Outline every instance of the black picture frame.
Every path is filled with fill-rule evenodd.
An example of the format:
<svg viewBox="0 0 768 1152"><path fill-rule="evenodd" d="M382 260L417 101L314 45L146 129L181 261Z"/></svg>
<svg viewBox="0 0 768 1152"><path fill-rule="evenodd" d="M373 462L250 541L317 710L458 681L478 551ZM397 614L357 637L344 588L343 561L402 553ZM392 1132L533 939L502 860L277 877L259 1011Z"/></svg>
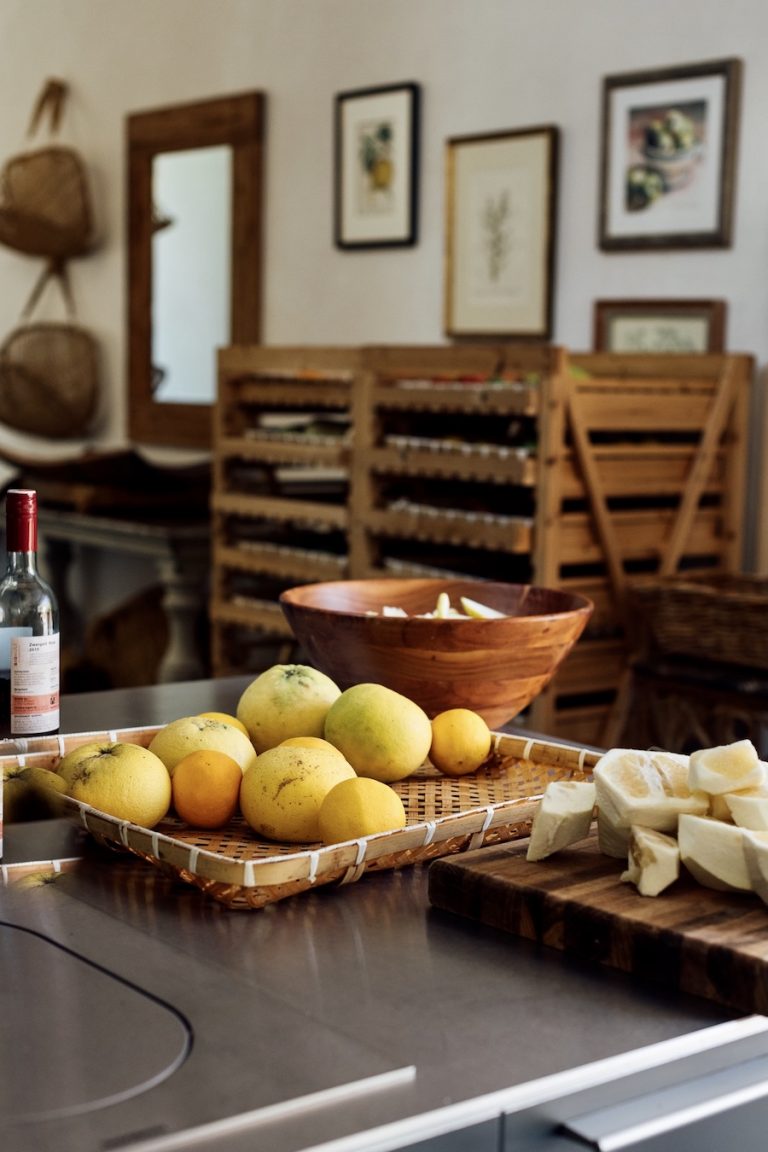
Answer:
<svg viewBox="0 0 768 1152"><path fill-rule="evenodd" d="M337 247L346 250L415 246L418 236L418 169L420 153L421 111L421 87L415 81L341 92L335 98L334 135L335 183L334 194L334 242Z"/></svg>

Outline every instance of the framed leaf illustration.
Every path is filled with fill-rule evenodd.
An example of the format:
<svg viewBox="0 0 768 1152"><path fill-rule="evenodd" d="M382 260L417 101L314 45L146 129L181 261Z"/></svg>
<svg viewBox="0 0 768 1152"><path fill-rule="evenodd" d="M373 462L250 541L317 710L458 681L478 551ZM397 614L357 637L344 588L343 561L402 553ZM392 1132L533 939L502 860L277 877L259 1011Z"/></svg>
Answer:
<svg viewBox="0 0 768 1152"><path fill-rule="evenodd" d="M555 257L559 131L553 125L506 132L453 138L447 141L446 164L446 222L445 331L452 336L500 336L545 340L551 338L553 315L553 278Z"/></svg>

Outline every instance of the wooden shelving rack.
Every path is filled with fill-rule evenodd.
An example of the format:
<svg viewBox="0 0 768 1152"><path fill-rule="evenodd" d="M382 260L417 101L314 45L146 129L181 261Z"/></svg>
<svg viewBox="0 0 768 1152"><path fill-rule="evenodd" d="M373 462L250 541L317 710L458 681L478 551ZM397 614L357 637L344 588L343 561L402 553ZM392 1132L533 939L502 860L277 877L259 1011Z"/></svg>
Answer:
<svg viewBox="0 0 768 1152"><path fill-rule="evenodd" d="M216 674L262 667L289 650L290 636L275 599L290 584L348 577L447 573L566 587L592 597L596 608L588 631L551 685L529 710L530 727L550 735L600 745L618 735L632 636L623 602L627 583L679 571L736 571L740 566L745 495L748 406L753 364L748 356L658 357L572 354L553 345L487 345L284 349L232 348L220 352L213 497L212 658ZM344 436L264 431L264 416L310 413L349 422Z"/></svg>
<svg viewBox="0 0 768 1152"><path fill-rule="evenodd" d="M554 392L565 362L562 350L546 346L467 346L459 348L431 347L367 348L353 406L355 432L350 499L350 565L355 575L415 574L436 569L514 582L529 582L533 573L534 534L537 509L545 508L547 470L539 467L538 446L550 407L541 403Z"/></svg>
<svg viewBox="0 0 768 1152"><path fill-rule="evenodd" d="M359 366L359 352L348 348L269 348L260 346L223 349L218 362L218 400L215 411L212 522L211 660L216 675L260 669L290 652L292 635L277 603L278 591L291 585L345 577L348 573L348 500L351 445L351 397Z"/></svg>

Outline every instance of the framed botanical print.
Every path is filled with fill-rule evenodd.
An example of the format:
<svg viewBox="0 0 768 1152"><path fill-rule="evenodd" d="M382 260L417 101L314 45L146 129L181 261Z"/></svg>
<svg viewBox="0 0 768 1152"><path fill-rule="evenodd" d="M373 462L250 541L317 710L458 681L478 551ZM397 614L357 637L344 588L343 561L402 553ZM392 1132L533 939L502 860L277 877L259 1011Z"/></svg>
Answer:
<svg viewBox="0 0 768 1152"><path fill-rule="evenodd" d="M553 125L481 135L457 137L447 141L446 166L446 252L444 324L446 333L458 337L498 336L544 340L551 338L556 227L559 132Z"/></svg>
<svg viewBox="0 0 768 1152"><path fill-rule="evenodd" d="M611 352L681 354L720 353L724 351L726 306L723 300L640 300L597 300L594 309L594 350Z"/></svg>
<svg viewBox="0 0 768 1152"><path fill-rule="evenodd" d="M741 62L734 58L703 63L607 77L603 84L601 190L599 241L604 250L632 250L730 246L732 233L741 73Z"/></svg>
<svg viewBox="0 0 768 1152"><path fill-rule="evenodd" d="M415 244L417 238L418 178L420 115L420 88L415 82L345 92L337 95L335 105L335 207L334 233L336 246L344 249L407 246Z"/></svg>

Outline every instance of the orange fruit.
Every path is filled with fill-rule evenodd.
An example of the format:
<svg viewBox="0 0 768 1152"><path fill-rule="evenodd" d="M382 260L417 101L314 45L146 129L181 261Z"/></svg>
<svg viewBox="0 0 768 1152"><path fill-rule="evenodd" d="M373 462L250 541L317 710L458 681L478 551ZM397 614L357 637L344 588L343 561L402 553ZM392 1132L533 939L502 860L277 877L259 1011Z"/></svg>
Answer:
<svg viewBox="0 0 768 1152"><path fill-rule="evenodd" d="M492 736L485 720L478 714L466 708L453 708L445 711L432 718L432 741L429 753L430 762L443 774L456 777L475 772L485 761L491 752Z"/></svg>
<svg viewBox="0 0 768 1152"><path fill-rule="evenodd" d="M207 711L199 714L200 718L216 720L221 723L227 724L240 730L246 736L250 739L248 731L244 723L232 715L218 711Z"/></svg>
<svg viewBox="0 0 768 1152"><path fill-rule="evenodd" d="M176 764L172 780L172 799L177 815L190 826L209 829L219 828L226 824L237 811L243 773L237 761L227 754L214 749L197 749L186 756Z"/></svg>

